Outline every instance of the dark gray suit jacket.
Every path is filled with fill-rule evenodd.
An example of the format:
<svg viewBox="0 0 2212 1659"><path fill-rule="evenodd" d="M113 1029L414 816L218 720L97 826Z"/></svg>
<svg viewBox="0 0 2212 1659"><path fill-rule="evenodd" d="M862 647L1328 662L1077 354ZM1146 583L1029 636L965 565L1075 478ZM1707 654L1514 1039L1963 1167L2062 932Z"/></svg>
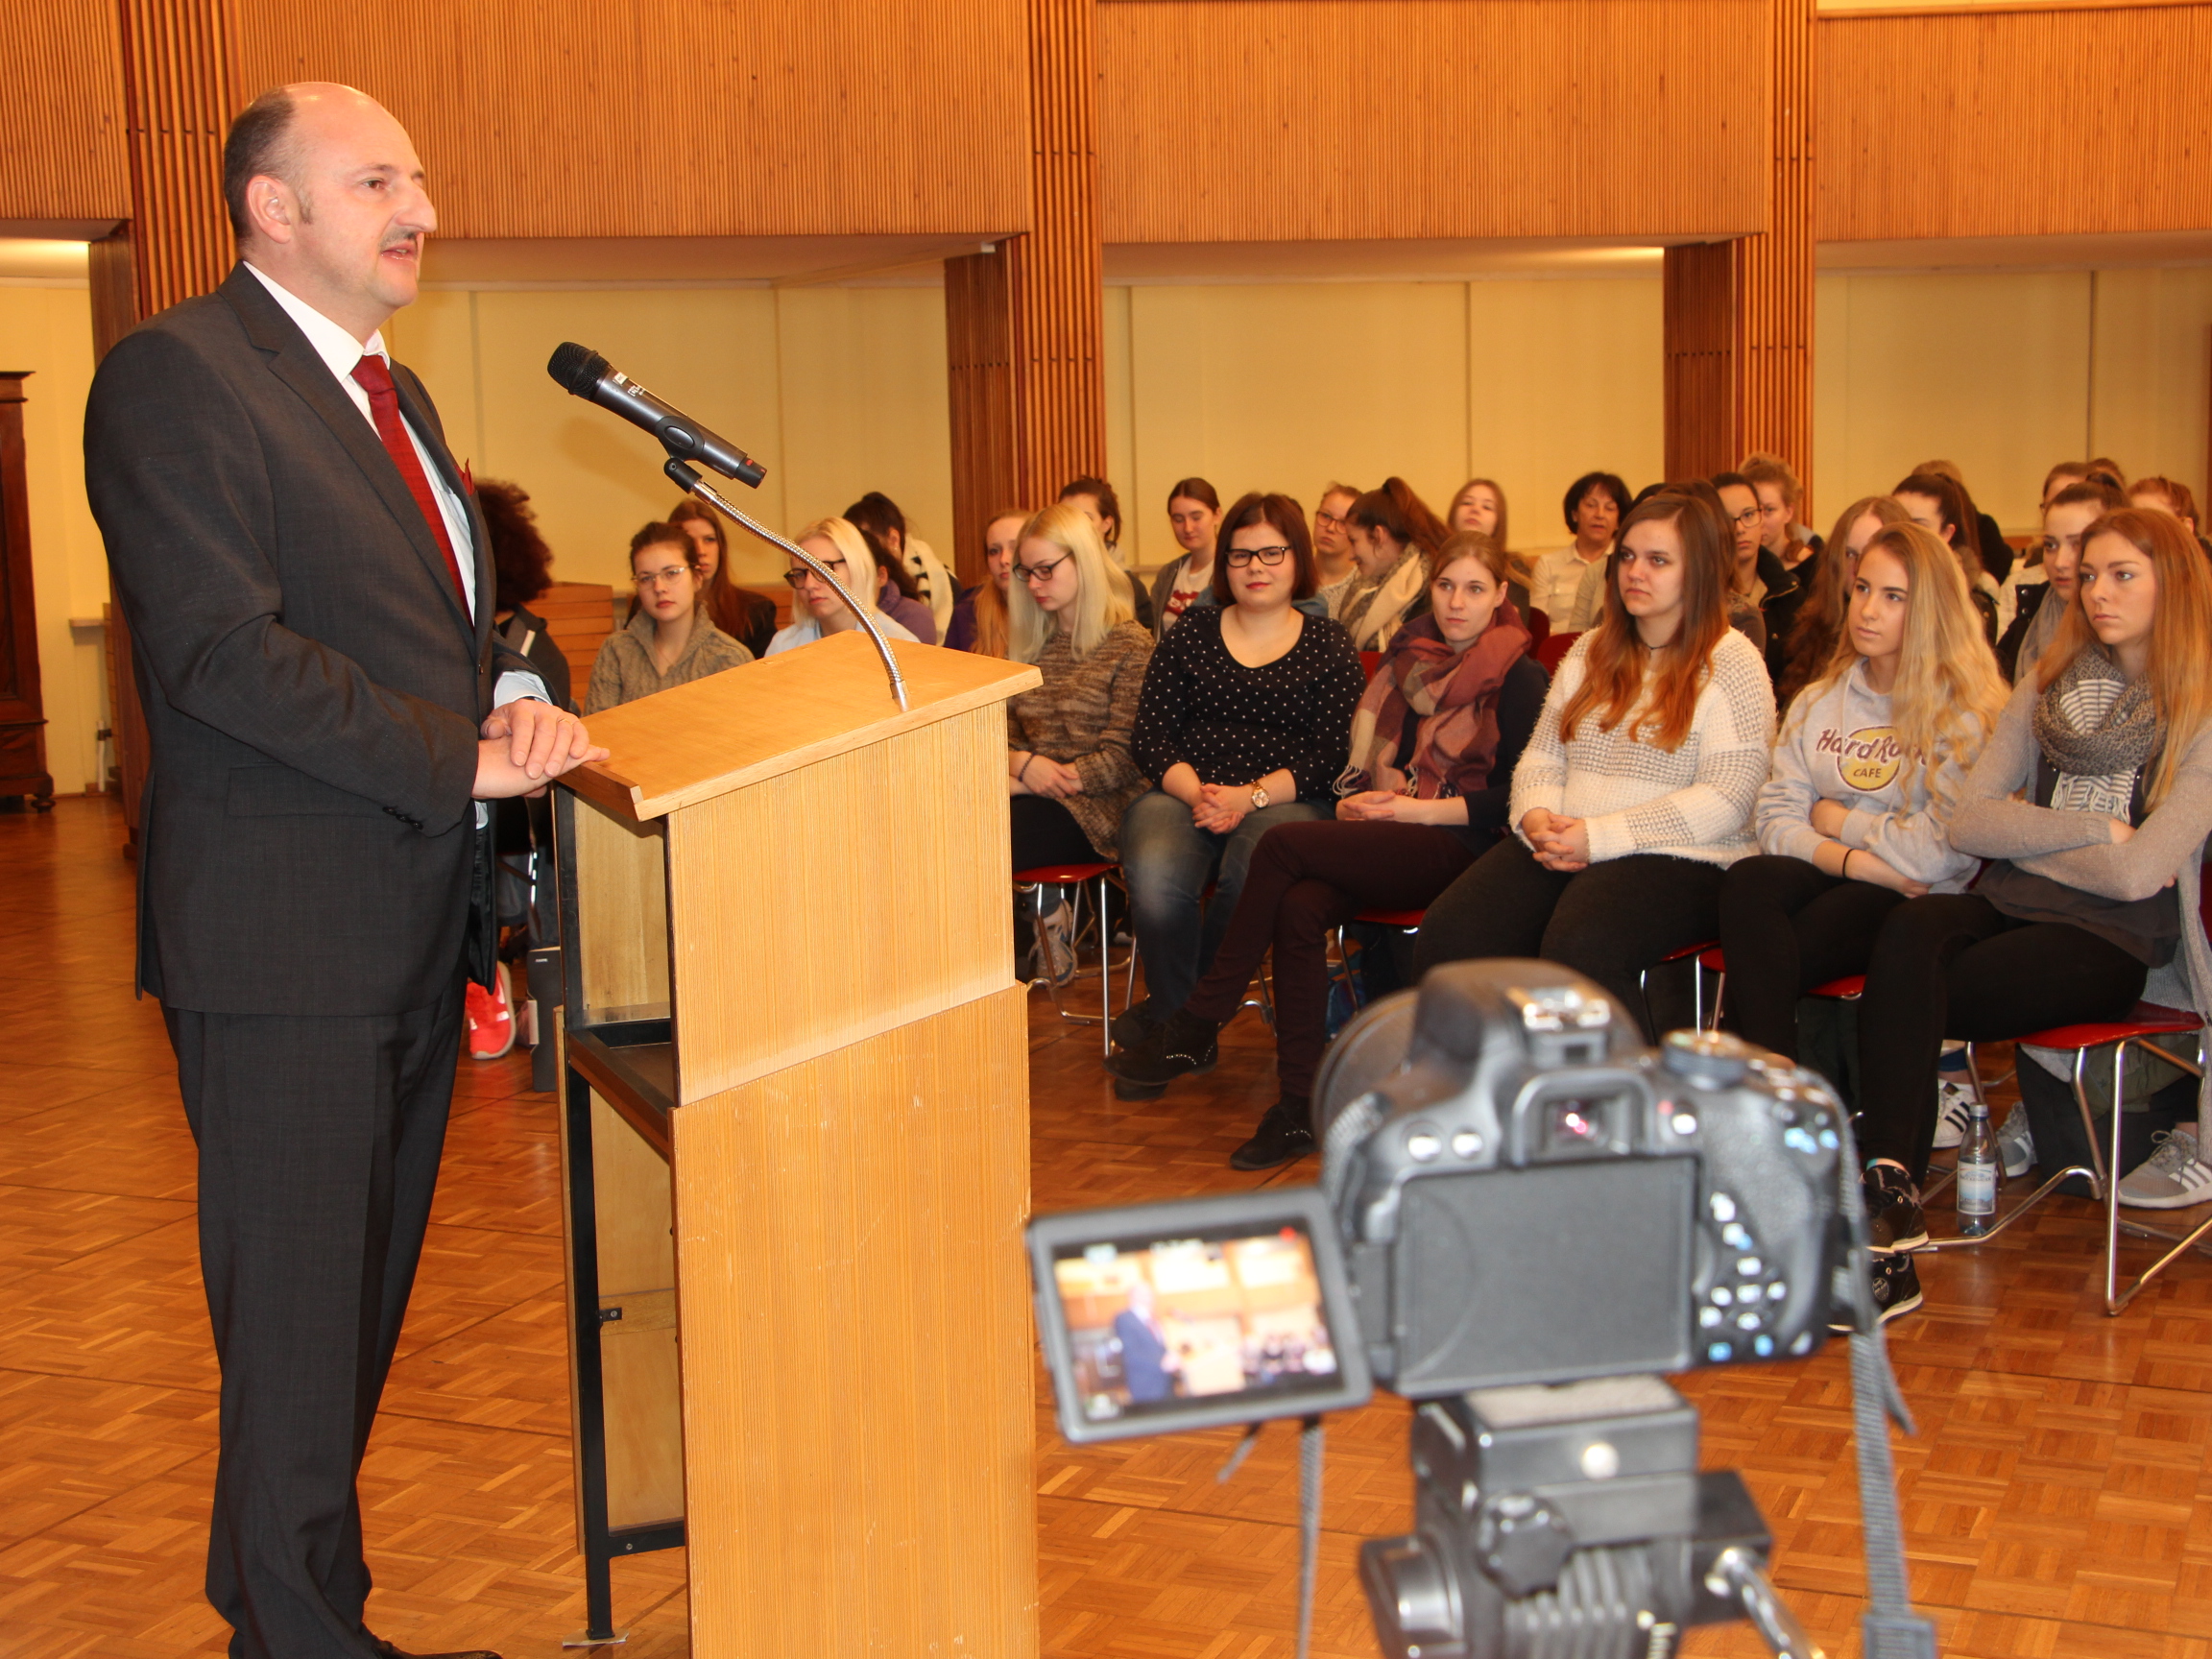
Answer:
<svg viewBox="0 0 2212 1659"><path fill-rule="evenodd" d="M140 982L172 1006L203 1012L313 1016L390 1014L426 1006L450 990L473 910L488 901L471 802L479 729L499 673L529 665L492 637L493 572L484 530L419 380L394 365L402 408L471 511L478 618L465 615L435 537L374 431L306 338L243 264L213 294L184 301L143 325L109 350L93 381L86 416L87 488L128 624L153 748L140 854Z"/></svg>

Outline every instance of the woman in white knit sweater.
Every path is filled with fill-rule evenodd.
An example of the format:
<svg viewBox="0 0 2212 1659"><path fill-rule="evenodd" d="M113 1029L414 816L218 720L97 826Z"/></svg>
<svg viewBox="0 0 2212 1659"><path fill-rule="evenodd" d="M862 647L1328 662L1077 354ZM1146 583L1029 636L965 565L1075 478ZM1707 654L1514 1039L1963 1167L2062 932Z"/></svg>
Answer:
<svg viewBox="0 0 2212 1659"><path fill-rule="evenodd" d="M1722 871L1755 850L1748 826L1752 805L1767 775L1775 716L1771 689L1759 650L1729 627L1725 610L1735 538L1717 509L1700 497L1662 491L1630 513L1623 529L1601 621L1575 643L1562 663L1514 777L1510 815L1517 833L1487 853L1428 909L1418 943L1417 967L1468 958L1537 955L1587 974L1654 1037L1639 988L1643 970L1674 950L1715 936Z"/></svg>

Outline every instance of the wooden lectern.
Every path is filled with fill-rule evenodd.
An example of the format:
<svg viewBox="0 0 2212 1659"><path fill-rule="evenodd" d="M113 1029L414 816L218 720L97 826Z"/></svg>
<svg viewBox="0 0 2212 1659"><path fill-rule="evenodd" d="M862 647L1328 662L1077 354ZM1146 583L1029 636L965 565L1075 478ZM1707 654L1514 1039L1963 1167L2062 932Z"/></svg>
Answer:
<svg viewBox="0 0 2212 1659"><path fill-rule="evenodd" d="M588 1568L589 1628L571 1645L613 1641L610 1557L685 1544L693 1654L702 1659L877 1654L1022 1659L1037 1652L1032 1346L1022 1231L1028 1199L1025 999L1013 980L1004 700L1041 682L1029 665L911 644L895 645L912 707L902 712L867 637L852 632L594 716L590 729L612 758L565 778L555 807L565 975L565 1166L579 1533Z"/></svg>

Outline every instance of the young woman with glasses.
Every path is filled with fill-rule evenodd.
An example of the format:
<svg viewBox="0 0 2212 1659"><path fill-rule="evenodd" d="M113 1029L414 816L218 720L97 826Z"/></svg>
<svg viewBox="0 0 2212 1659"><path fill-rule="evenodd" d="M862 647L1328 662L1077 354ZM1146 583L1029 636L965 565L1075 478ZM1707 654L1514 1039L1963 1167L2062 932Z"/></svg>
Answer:
<svg viewBox="0 0 2212 1659"><path fill-rule="evenodd" d="M1517 834L1499 841L1429 907L1417 944L1415 969L1466 958L1541 957L1585 973L1655 1040L1640 985L1644 971L1676 950L1714 937L1722 872L1754 850L1749 825L1751 806L1766 778L1775 721L1770 688L1759 652L1726 622L1725 598L1735 539L1721 515L1704 496L1662 492L1632 510L1623 525L1603 620L1577 639L1561 663L1513 779L1509 815Z"/></svg>
<svg viewBox="0 0 2212 1659"><path fill-rule="evenodd" d="M1120 845L1137 940L1145 969L1148 998L1115 1022L1116 1040L1132 1046L1182 1007L1225 933L1256 845L1268 828L1323 817L1346 758L1352 716L1365 682L1357 654L1340 625L1309 610L1314 586L1311 549L1303 510L1286 495L1250 493L1234 504L1223 522L1214 579L1214 605L1190 611L1158 644L1145 678L1134 739L1138 769L1158 781L1131 805L1121 826ZM1159 1093L1158 1086L1131 1084L1117 1091L1131 1098Z"/></svg>
<svg viewBox="0 0 2212 1659"><path fill-rule="evenodd" d="M830 517L810 523L793 538L793 542L821 563L866 612L886 639L918 642L915 634L879 609L877 600L880 571L859 529L842 517ZM834 589L803 562L792 560L784 577L794 591L794 620L775 635L765 655L774 655L816 642L828 635L855 629L862 625Z"/></svg>
<svg viewBox="0 0 2212 1659"><path fill-rule="evenodd" d="M1284 824L1263 836L1214 962L1180 1013L1115 1067L1120 1077L1161 1085L1202 1065L1269 948L1273 948L1280 1097L1230 1163L1240 1170L1271 1168L1311 1150L1310 1094L1326 1039L1329 938L1364 908L1420 909L1451 884L1504 830L1513 770L1544 701L1545 674L1528 653L1529 634L1504 593L1506 559L1489 537L1460 532L1440 550L1429 613L1407 624L1360 701L1353 725L1351 765L1338 781L1334 821Z"/></svg>
<svg viewBox="0 0 2212 1659"><path fill-rule="evenodd" d="M595 660L586 698L585 713L593 713L754 661L751 652L717 629L701 602L705 589L693 542L681 526L658 521L646 524L631 541L631 564L636 586L636 605L628 624L603 642Z"/></svg>
<svg viewBox="0 0 2212 1659"><path fill-rule="evenodd" d="M1333 617L1338 614L1343 598L1358 581L1358 569L1349 534L1349 513L1362 493L1358 488L1333 482L1323 492L1313 515L1312 533L1316 570L1317 593Z"/></svg>
<svg viewBox="0 0 2212 1659"><path fill-rule="evenodd" d="M1055 504L1021 525L1010 571L1011 658L1037 665L1045 684L1013 699L1008 708L1008 779L1014 870L1119 858L1118 839L1123 812L1148 786L1132 755L1132 736L1153 639L1108 574L1103 547L1090 519L1072 507ZM1072 932L1064 920L1055 931L1054 968L1072 972Z"/></svg>

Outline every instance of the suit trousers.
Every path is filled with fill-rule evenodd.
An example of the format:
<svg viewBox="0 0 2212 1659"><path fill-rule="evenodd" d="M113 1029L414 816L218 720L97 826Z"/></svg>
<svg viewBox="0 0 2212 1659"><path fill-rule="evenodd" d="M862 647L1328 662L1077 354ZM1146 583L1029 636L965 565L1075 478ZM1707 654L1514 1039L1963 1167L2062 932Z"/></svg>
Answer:
<svg viewBox="0 0 2212 1659"><path fill-rule="evenodd" d="M208 1599L232 1626L231 1659L371 1659L362 1619L371 1586L355 1483L423 1245L446 1124L462 1027L463 983L457 967L449 990L431 1006L391 1016L310 1018L165 1011L186 1113L198 1148L199 1231L203 1274L221 1373L220 1439L205 1585Z"/></svg>

